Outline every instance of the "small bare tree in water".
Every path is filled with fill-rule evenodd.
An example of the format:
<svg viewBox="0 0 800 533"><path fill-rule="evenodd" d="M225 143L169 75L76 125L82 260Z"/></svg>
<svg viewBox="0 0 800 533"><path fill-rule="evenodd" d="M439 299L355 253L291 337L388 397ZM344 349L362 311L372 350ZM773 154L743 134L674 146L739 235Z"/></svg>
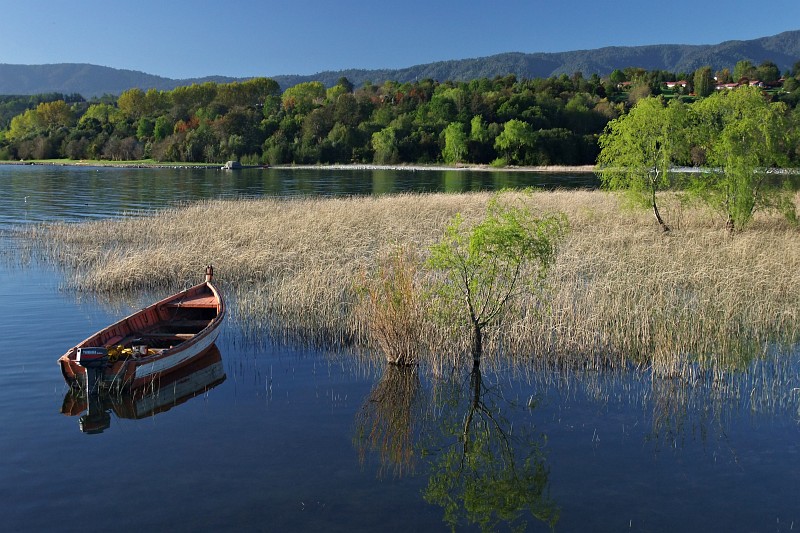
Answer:
<svg viewBox="0 0 800 533"><path fill-rule="evenodd" d="M511 301L525 293L533 293L538 289L555 256L556 245L567 229L566 218L562 215L551 215L539 218L532 215L526 207L502 205L498 195L489 202L484 219L471 227L466 227L462 216L458 213L447 227L443 238L432 247L427 266L443 274L436 288L438 294L448 306L467 320L471 331L473 361L480 361L483 351L483 334L486 327L500 319Z"/></svg>

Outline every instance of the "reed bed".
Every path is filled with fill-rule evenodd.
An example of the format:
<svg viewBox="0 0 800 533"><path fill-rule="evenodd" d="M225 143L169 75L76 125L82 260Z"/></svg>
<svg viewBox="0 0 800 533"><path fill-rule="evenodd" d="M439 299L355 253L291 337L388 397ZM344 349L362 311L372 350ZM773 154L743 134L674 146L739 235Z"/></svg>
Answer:
<svg viewBox="0 0 800 533"><path fill-rule="evenodd" d="M759 214L746 232L729 235L723 221L701 207L682 204L677 196L666 195L660 201L672 232L661 234L649 213L624 209L617 196L598 191L556 191L529 193L503 193L504 202L524 202L536 213L565 213L571 228L549 273L543 297L520 298L485 343L486 364L538 360L583 367L635 365L652 368L655 375L666 376L740 368L765 351L796 342L800 331L800 232L777 215ZM375 336L376 320L391 324L398 319L379 315L374 280L386 287L387 258L396 257L398 248L418 259L411 281L393 274L408 287L417 287L416 302L425 301L424 289L432 274L419 267L453 215L460 211L467 222L480 220L492 195L488 193L380 196L333 199L264 199L207 201L141 218L43 226L28 230L41 252L70 271L70 283L79 290L110 291L168 288L197 282L207 263L214 263L218 281L231 300L234 317L253 331L326 344L380 348L382 340ZM414 331L419 359L440 371L469 351L469 334L433 313L404 313L398 331ZM402 354L414 350L414 346L402 345ZM397 306L382 306L398 313Z"/></svg>

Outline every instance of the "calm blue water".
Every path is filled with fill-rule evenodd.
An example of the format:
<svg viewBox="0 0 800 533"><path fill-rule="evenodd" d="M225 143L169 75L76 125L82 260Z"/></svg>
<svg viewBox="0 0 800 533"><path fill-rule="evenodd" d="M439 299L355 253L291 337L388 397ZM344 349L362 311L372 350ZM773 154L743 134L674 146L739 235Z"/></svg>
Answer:
<svg viewBox="0 0 800 533"><path fill-rule="evenodd" d="M522 513L530 531L548 531L540 517L558 511L557 531L792 531L800 527L796 490L800 477L800 385L795 367L764 363L725 383L692 387L631 373L578 375L532 370L526 379L484 370L476 410L470 376L465 370L446 385L359 363L352 354L328 354L296 346L281 346L243 336L234 320L227 321L218 343L225 380L185 401L165 389L158 397L177 404L150 417L134 418L131 409L107 407L108 429L97 435L80 431L81 410L71 416L60 413L68 395L55 361L71 345L145 302L116 301L62 290L61 272L26 260L14 238L6 233L0 239L0 507L4 531L198 530L293 531L447 531L444 509L429 496L432 480L446 481L449 495L458 507L473 489L484 503L500 492L491 480L508 478L508 448L516 459L517 482L525 473L523 458L540 474L527 492L533 513ZM399 184L416 181L421 172L376 177L365 171L343 177L357 185L356 191L321 171L252 171L248 174L211 171L107 170L37 167L0 167L0 232L18 223L139 213L201 197L270 194L358 194L402 189ZM474 416L469 434L474 449L487 451L461 469L447 462L447 451L458 449L471 408ZM403 389L413 401L386 403L382 392ZM372 431L385 446L371 446L358 435ZM478 529L463 515L458 530ZM485 179L464 174L464 183Z"/></svg>
<svg viewBox="0 0 800 533"><path fill-rule="evenodd" d="M0 213L0 229L10 224L53 219L69 221L134 213L205 198L252 196L278 196L319 195L328 196L384 194L404 192L458 192L531 187L549 189L557 188L598 187L599 181L595 174L550 174L527 172L471 171L462 170L432 171L265 169L246 169L238 171L175 169L94 168L59 166L26 166L0 165L0 185L5 197L0 204L6 207Z"/></svg>

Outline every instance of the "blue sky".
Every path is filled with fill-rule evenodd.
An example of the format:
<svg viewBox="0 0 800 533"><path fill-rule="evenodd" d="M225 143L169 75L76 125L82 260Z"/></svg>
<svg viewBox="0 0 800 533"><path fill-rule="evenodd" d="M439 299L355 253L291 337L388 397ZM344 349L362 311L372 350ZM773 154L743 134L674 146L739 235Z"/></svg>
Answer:
<svg viewBox="0 0 800 533"><path fill-rule="evenodd" d="M747 40L800 28L800 0L772 0L768 2L723 2L671 0L666 2L575 0L494 0L490 1L382 0L225 0L138 0L122 2L118 0L0 0L0 64L89 63L177 78L223 75L239 77L311 74L326 70L400 68L442 60L480 57L506 52L548 52L652 44L714 44L727 40Z"/></svg>

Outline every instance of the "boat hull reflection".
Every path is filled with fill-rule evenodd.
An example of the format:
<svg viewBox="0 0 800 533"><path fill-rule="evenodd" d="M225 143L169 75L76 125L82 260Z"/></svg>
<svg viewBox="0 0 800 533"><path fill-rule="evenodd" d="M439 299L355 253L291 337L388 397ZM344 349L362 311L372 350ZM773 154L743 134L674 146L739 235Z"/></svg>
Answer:
<svg viewBox="0 0 800 533"><path fill-rule="evenodd" d="M71 389L66 393L60 412L67 416L80 416L79 423L81 430L85 433L100 433L111 426L111 412L119 418L134 419L147 418L169 410L215 387L225 381L226 377L219 349L214 343L195 361L179 370L139 388L120 393L109 392L98 395L87 394L85 390Z"/></svg>

